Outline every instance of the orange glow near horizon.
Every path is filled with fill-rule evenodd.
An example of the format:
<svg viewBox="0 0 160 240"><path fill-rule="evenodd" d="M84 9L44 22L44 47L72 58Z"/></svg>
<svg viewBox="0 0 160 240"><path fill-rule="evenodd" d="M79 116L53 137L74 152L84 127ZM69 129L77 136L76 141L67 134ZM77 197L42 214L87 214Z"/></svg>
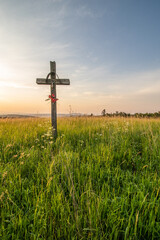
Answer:
<svg viewBox="0 0 160 240"><path fill-rule="evenodd" d="M131 113L140 112L155 112L160 110L159 105L159 82L157 81L160 75L160 71L156 70L155 72L147 73L136 75L137 81L142 79L154 77L157 82L155 85L143 86L137 90L134 85L127 92L125 86L121 84L123 77L121 76L116 76L120 81L119 85L109 87L107 83L104 83L104 89L106 89L106 94L103 90L103 86L98 90L99 84L95 85L93 90L92 84L88 83L83 85L83 83L80 85L77 75L70 77L71 85L69 86L57 86L57 96L59 100L57 103L57 112L67 114L71 111L75 113L90 114L100 114L103 109L110 113L115 111ZM36 75L32 73L28 72L22 77L22 70L19 72L16 68L11 71L7 67L7 65L0 65L0 114L15 113L26 114L24 113L33 114L50 113L50 101L46 102L45 100L50 93L50 86L40 86L36 84ZM135 74L124 78L131 80L130 82L134 83L133 79ZM112 88L109 93L107 90L108 87ZM43 72L39 75L45 75Z"/></svg>

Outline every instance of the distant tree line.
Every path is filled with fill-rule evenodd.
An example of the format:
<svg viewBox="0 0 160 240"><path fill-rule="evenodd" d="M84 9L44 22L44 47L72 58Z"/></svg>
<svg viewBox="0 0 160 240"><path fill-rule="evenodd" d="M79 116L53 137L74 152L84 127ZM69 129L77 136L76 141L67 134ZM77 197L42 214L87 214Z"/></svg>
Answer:
<svg viewBox="0 0 160 240"><path fill-rule="evenodd" d="M113 117L129 117L144 118L160 118L160 111L153 113L136 113L132 114L130 113L120 112L116 111L115 113L107 113L106 109L103 109L101 113L102 116Z"/></svg>

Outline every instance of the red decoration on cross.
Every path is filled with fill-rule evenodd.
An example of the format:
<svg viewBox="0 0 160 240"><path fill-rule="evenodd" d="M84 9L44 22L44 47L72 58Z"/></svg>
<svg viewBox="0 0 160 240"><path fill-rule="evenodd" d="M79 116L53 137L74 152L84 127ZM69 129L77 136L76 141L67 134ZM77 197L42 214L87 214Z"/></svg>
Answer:
<svg viewBox="0 0 160 240"><path fill-rule="evenodd" d="M55 95L53 93L52 96L50 94L49 97L54 104L57 100L60 100L56 98L55 99Z"/></svg>

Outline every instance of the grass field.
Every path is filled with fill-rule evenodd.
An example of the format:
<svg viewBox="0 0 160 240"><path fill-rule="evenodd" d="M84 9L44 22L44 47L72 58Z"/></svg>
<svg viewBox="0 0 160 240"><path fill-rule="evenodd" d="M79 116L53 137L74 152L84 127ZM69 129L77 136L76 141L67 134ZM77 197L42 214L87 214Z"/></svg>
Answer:
<svg viewBox="0 0 160 240"><path fill-rule="evenodd" d="M147 240L160 239L160 120L123 119L93 118L87 118L63 118L58 120L58 137L56 143L52 137L50 123L47 119L34 119L0 120L0 209L1 213L0 226L0 238L4 240L13 239L21 240L26 239L38 240L43 239L127 239Z"/></svg>

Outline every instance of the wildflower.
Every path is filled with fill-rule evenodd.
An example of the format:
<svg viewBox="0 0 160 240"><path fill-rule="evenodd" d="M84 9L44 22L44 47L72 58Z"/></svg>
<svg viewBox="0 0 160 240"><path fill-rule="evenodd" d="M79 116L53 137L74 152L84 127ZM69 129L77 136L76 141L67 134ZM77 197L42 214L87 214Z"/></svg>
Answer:
<svg viewBox="0 0 160 240"><path fill-rule="evenodd" d="M51 136L51 132L50 134L49 132L45 134L46 137L50 137Z"/></svg>
<svg viewBox="0 0 160 240"><path fill-rule="evenodd" d="M20 159L24 157L24 152L22 152L19 158L20 158Z"/></svg>
<svg viewBox="0 0 160 240"><path fill-rule="evenodd" d="M7 175L7 171L5 171L2 176L2 178L3 180L6 176Z"/></svg>
<svg viewBox="0 0 160 240"><path fill-rule="evenodd" d="M58 99L54 97L56 96L53 94L51 95L53 96L49 95L49 97L54 104Z"/></svg>
<svg viewBox="0 0 160 240"><path fill-rule="evenodd" d="M0 196L0 201L2 202L4 196L4 192L2 192L2 194Z"/></svg>
<svg viewBox="0 0 160 240"><path fill-rule="evenodd" d="M55 95L53 94L48 96L50 97L49 98L45 100L48 101L50 98L53 103L54 103L58 100L60 99L55 98Z"/></svg>
<svg viewBox="0 0 160 240"><path fill-rule="evenodd" d="M8 144L6 147L6 149L13 146L12 144Z"/></svg>

